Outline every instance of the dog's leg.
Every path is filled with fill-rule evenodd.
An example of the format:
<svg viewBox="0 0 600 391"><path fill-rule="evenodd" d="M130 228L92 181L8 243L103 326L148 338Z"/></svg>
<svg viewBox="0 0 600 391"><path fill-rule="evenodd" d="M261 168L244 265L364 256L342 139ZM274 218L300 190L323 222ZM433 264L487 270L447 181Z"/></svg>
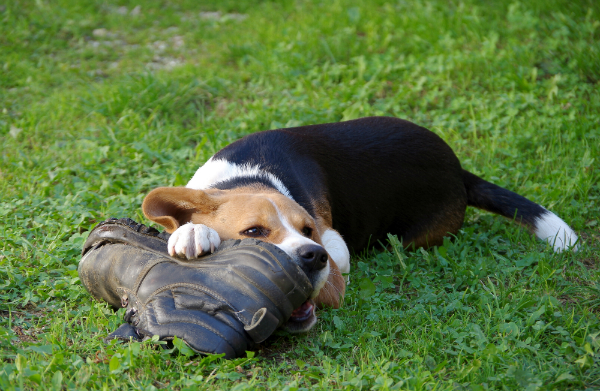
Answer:
<svg viewBox="0 0 600 391"><path fill-rule="evenodd" d="M350 273L350 257L349 250L345 242L339 233L332 229L328 229L321 235L321 239L323 246L331 258L335 262L341 273L346 274Z"/></svg>
<svg viewBox="0 0 600 391"><path fill-rule="evenodd" d="M176 256L189 259L194 259L208 253L212 253L220 244L220 238L218 233L213 229L201 224L194 224L190 222L179 227L170 237L168 243L168 251L171 256Z"/></svg>

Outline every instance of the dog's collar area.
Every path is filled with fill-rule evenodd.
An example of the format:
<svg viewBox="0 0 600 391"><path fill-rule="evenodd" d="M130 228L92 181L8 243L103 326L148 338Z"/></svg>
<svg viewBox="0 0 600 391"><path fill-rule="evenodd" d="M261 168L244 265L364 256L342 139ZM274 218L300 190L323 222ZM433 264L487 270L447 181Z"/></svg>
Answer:
<svg viewBox="0 0 600 391"><path fill-rule="evenodd" d="M193 189L204 190L215 187L216 183L224 183L230 181L252 179L255 184L257 178L261 179L261 183L266 184L271 188L275 189L285 196L293 200L290 192L283 182L272 173L265 170L257 165L247 164L238 164L225 160L217 158L213 156L202 166L198 169L186 186Z"/></svg>
<svg viewBox="0 0 600 391"><path fill-rule="evenodd" d="M232 190L242 188L246 188L265 189L274 190L284 195L268 178L262 177L258 175L253 176L235 177L220 181L213 184L210 188L221 190Z"/></svg>

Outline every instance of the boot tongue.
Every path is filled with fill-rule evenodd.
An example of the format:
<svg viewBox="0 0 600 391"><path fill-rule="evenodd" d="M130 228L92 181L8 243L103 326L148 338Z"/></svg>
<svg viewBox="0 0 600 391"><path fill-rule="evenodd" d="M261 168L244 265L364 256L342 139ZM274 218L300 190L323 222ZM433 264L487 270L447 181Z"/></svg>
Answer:
<svg viewBox="0 0 600 391"><path fill-rule="evenodd" d="M308 300L305 302L299 307L293 311L291 315L290 320L298 322L301 322L307 319L311 316L314 309L314 305Z"/></svg>

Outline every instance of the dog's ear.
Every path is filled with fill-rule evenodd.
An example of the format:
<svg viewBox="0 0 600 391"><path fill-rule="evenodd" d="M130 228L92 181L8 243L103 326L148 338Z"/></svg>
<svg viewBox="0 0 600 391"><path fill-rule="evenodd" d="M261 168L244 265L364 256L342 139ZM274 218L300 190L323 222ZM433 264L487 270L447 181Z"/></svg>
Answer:
<svg viewBox="0 0 600 391"><path fill-rule="evenodd" d="M145 198L142 205L143 214L149 219L163 226L170 234L182 225L191 221L193 213L208 213L217 209L219 204L216 198L201 190L196 190L183 187L163 187L152 190Z"/></svg>

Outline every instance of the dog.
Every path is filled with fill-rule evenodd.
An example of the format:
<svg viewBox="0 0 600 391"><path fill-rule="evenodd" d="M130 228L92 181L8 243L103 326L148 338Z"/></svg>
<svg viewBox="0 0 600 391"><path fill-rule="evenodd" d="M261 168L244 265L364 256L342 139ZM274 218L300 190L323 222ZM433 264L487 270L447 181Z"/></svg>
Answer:
<svg viewBox="0 0 600 391"><path fill-rule="evenodd" d="M299 264L313 283L314 293L310 300L294 311L285 328L292 332L308 331L316 322L315 307L339 307L345 291L346 281L343 275L350 272L350 253L361 251L373 243L386 240L388 232L397 235L406 248L441 246L444 236L456 234L462 225L467 205L498 214L523 225L539 238L548 241L556 251L576 249L578 238L574 231L556 215L522 196L491 183L463 169L457 157L448 145L434 133L408 121L390 117L369 117L350 121L265 131L248 135L222 149L201 166L185 187L163 187L152 190L144 199L142 209L147 218L163 226L171 235L167 246L172 256L194 259L215 250L222 240L252 237L275 244Z"/></svg>

